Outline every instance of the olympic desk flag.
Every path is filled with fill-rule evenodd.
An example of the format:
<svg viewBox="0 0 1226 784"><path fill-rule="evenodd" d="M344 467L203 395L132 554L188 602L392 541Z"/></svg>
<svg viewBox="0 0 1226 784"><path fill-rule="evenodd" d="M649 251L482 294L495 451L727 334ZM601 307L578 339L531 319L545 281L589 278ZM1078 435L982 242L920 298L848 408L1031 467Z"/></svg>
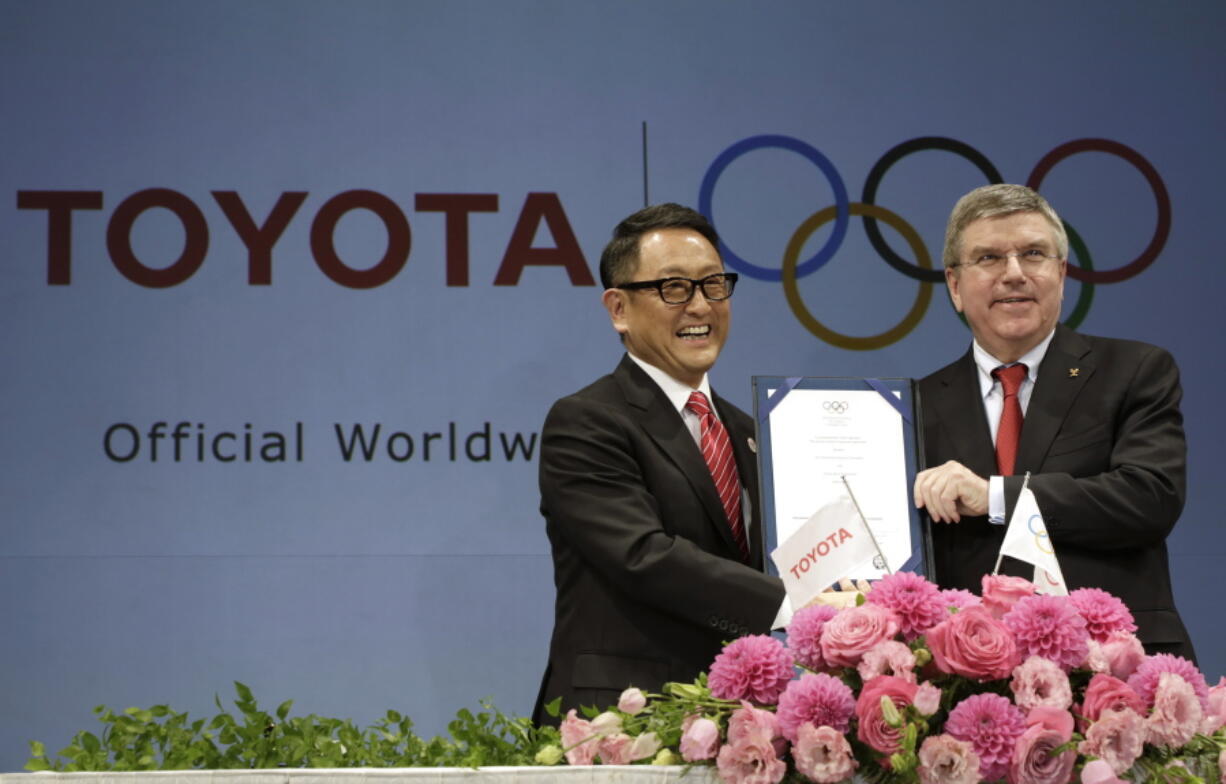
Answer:
<svg viewBox="0 0 1226 784"><path fill-rule="evenodd" d="M802 607L830 586L851 575L857 567L879 556L884 558L844 478L845 490L822 506L784 542L771 553L793 607Z"/></svg>
<svg viewBox="0 0 1226 784"><path fill-rule="evenodd" d="M1029 471L1026 476L1007 529L993 573L999 570L1001 559L1006 555L1034 565L1033 581L1039 593L1051 595L1067 595L1068 591L1050 538L1033 492L1028 487Z"/></svg>

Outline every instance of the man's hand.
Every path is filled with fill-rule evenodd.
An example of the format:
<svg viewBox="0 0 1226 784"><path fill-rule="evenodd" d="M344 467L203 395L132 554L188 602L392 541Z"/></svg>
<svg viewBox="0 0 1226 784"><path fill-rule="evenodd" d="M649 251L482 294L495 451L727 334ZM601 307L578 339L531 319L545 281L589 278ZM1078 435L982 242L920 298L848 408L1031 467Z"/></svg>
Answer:
<svg viewBox="0 0 1226 784"><path fill-rule="evenodd" d="M916 476L913 493L917 508L925 508L935 522L959 522L962 515L975 516L988 514L989 479L977 475L958 462L951 460L940 466L922 471Z"/></svg>

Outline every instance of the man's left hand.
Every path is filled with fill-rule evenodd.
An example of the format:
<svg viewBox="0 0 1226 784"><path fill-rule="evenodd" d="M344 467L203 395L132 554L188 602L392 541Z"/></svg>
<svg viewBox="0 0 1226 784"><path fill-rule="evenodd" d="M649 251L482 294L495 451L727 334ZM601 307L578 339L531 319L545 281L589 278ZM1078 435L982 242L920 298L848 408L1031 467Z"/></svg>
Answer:
<svg viewBox="0 0 1226 784"><path fill-rule="evenodd" d="M979 476L958 462L951 460L939 466L921 472L916 476L913 493L917 508L925 508L934 522L959 522L962 516L976 516L988 514L989 480Z"/></svg>

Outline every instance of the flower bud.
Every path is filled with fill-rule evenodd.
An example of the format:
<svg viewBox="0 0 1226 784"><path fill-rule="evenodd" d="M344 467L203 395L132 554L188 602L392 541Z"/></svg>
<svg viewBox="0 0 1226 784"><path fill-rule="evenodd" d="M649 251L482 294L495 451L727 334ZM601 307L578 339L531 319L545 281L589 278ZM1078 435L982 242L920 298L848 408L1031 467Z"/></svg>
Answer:
<svg viewBox="0 0 1226 784"><path fill-rule="evenodd" d="M600 714L590 721L593 732L602 737L615 734L621 731L622 727L622 721L620 716L610 711L607 711Z"/></svg>
<svg viewBox="0 0 1226 784"><path fill-rule="evenodd" d="M667 766L680 764L680 760L669 748L663 748L654 757L651 764L656 765L663 765Z"/></svg>
<svg viewBox="0 0 1226 784"><path fill-rule="evenodd" d="M551 744L541 748L534 757L536 763L542 765L555 765L562 759L563 755L562 749L556 745Z"/></svg>
<svg viewBox="0 0 1226 784"><path fill-rule="evenodd" d="M898 728L902 726L903 720L901 715L897 707L889 696L882 695L881 700L881 704L882 716L887 725L893 728Z"/></svg>
<svg viewBox="0 0 1226 784"><path fill-rule="evenodd" d="M619 710L630 715L636 715L645 708L647 701L646 697L640 689L632 687L623 691L619 698L617 706Z"/></svg>

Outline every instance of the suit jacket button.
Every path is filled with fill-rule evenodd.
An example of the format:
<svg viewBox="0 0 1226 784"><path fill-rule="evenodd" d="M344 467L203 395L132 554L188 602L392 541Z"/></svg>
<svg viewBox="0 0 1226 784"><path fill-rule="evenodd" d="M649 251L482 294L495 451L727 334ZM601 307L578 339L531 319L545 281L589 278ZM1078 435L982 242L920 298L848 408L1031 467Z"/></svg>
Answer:
<svg viewBox="0 0 1226 784"><path fill-rule="evenodd" d="M722 631L727 632L729 629L729 625L727 620L721 620L718 625L718 628Z"/></svg>
<svg viewBox="0 0 1226 784"><path fill-rule="evenodd" d="M717 617L713 615L709 617L708 622L709 625L714 628L717 628L719 622Z"/></svg>

